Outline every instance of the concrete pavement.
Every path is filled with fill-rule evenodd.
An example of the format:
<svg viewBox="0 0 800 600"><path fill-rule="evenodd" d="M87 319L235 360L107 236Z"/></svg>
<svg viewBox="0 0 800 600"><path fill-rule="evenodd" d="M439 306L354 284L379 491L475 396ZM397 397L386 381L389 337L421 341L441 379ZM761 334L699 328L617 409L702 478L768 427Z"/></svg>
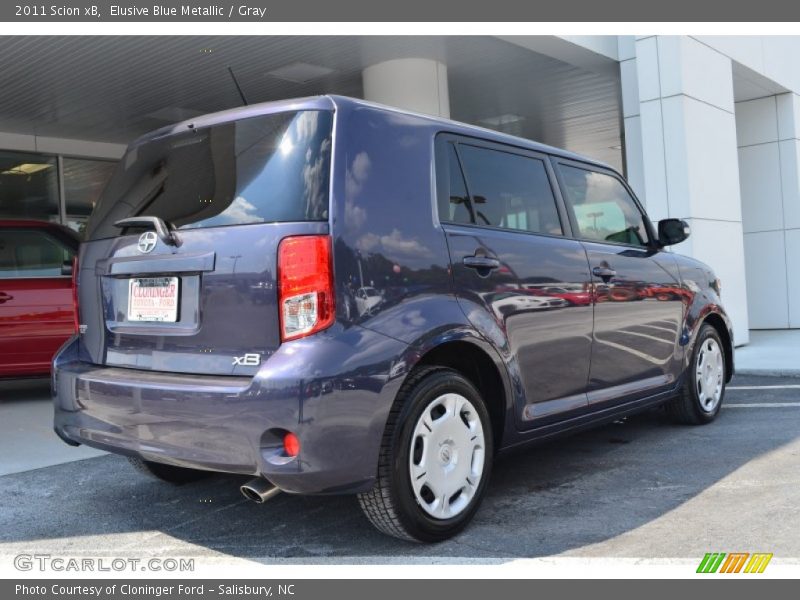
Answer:
<svg viewBox="0 0 800 600"><path fill-rule="evenodd" d="M91 457L99 456L106 453L87 447L72 448L63 443L52 431L53 410L50 395L49 378L17 381L4 381L0 383L0 475L25 471Z"/></svg>
<svg viewBox="0 0 800 600"><path fill-rule="evenodd" d="M750 344L736 349L736 366L737 372L743 375L758 375L791 376L800 377L800 329L792 330L750 330Z"/></svg>
<svg viewBox="0 0 800 600"><path fill-rule="evenodd" d="M230 561L340 563L506 562L516 557L577 556L699 559L708 551L774 552L776 559L800 560L800 393L797 379L737 377L729 391L718 421L706 427L675 426L657 411L519 452L498 461L486 499L473 524L454 540L433 546L414 545L385 537L371 528L352 497L296 497L283 494L261 506L244 500L237 491L242 478L225 475L178 487L149 480L130 469L123 458L108 455L0 477L0 561L13 554L38 552L74 556L188 556Z"/></svg>

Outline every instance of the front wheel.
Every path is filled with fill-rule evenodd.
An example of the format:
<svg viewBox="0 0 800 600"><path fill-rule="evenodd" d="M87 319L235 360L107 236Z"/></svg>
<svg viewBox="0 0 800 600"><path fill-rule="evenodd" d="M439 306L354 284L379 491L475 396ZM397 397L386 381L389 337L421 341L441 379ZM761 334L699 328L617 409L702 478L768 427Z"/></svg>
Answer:
<svg viewBox="0 0 800 600"><path fill-rule="evenodd" d="M725 348L716 329L708 324L702 324L693 350L691 359L684 374L684 381L679 395L668 402L666 406L668 414L677 422L696 425L709 423L715 419L719 412L723 401L727 376L726 365Z"/></svg>
<svg viewBox="0 0 800 600"><path fill-rule="evenodd" d="M470 521L479 507L490 475L493 452L492 428L487 408L480 394L468 380L454 370L435 367L425 367L411 374L398 395L387 424L379 458L378 477L374 489L359 495L359 503L370 522L383 533L409 541L436 542L450 538L462 530Z"/></svg>

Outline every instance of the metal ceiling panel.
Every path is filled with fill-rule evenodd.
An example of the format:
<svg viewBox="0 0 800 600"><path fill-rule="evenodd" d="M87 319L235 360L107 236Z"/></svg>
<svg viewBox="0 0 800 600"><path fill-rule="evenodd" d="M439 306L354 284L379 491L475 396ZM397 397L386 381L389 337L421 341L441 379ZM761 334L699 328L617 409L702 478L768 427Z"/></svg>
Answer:
<svg viewBox="0 0 800 600"><path fill-rule="evenodd" d="M5 59L0 75L0 131L124 143L181 115L211 112L236 106L241 102L226 67L232 67L250 103L327 93L362 97L361 70L372 64L393 58L412 57L430 58L447 63L452 118L486 127L486 120L510 114L521 118L498 129L589 155L619 167L621 163L619 76L591 72L497 38L477 36L333 36L0 36L0 53ZM323 74L301 83L269 74L298 63L322 68L305 70Z"/></svg>

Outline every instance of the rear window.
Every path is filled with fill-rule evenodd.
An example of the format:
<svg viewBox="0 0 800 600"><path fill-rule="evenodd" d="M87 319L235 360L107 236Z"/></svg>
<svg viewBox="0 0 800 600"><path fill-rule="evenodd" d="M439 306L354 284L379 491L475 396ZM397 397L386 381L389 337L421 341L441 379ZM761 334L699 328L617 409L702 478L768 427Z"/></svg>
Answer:
<svg viewBox="0 0 800 600"><path fill-rule="evenodd" d="M157 216L181 229L226 226L253 223L328 220L332 112L311 110L286 112L250 118L162 137L131 148L123 158L99 200L87 227L87 238L92 239L113 237L122 233L113 223L124 218L138 216Z"/></svg>

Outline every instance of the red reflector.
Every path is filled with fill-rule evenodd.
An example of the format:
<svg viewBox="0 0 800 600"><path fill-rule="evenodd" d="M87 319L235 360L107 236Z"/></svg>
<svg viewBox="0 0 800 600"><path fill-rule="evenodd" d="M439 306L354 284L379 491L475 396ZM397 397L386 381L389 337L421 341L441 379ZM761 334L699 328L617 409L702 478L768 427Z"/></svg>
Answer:
<svg viewBox="0 0 800 600"><path fill-rule="evenodd" d="M73 259L72 272L72 279L71 284L72 288L73 316L74 332L75 334L79 333L80 327L79 311L78 292L77 286L78 284L78 271L79 267L77 254Z"/></svg>
<svg viewBox="0 0 800 600"><path fill-rule="evenodd" d="M300 442L297 436L293 433L287 432L284 436L283 440L284 450L287 455L291 457L294 457L298 455L300 451Z"/></svg>
<svg viewBox="0 0 800 600"><path fill-rule="evenodd" d="M278 295L282 342L310 335L330 326L334 320L334 303L330 237L326 235L309 235L284 238L280 243L278 251Z"/></svg>

